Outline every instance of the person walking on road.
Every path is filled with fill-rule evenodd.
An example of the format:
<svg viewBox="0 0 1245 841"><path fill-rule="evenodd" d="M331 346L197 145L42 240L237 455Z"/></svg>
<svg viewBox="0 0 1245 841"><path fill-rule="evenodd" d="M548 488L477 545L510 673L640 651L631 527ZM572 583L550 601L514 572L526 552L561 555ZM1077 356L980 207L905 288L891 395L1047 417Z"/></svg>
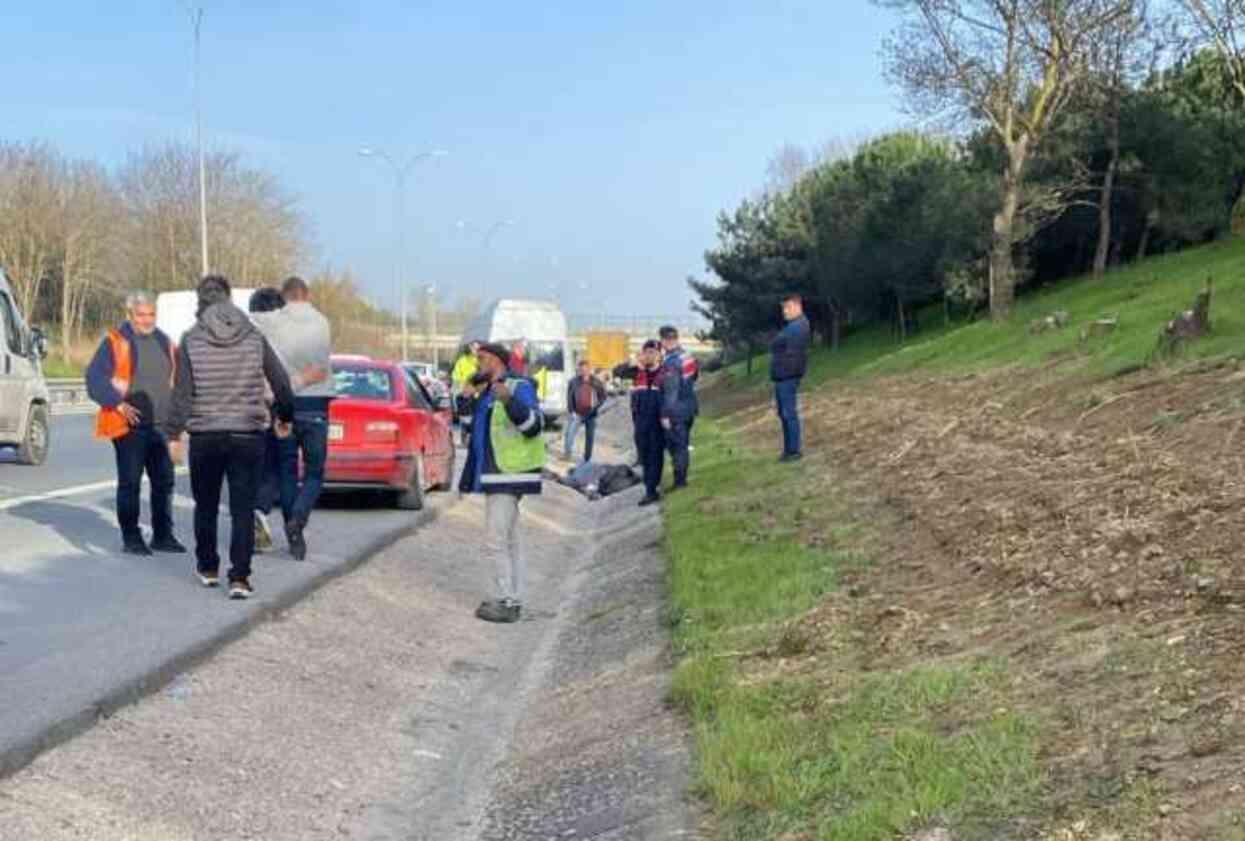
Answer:
<svg viewBox="0 0 1245 841"><path fill-rule="evenodd" d="M811 332L810 324L803 311L802 296L794 293L786 296L782 301L782 314L787 323L771 343L771 364L770 375L773 383L777 413L781 421L783 437L783 452L780 460L784 462L799 461L802 457L801 425L797 400L799 388L806 371Z"/></svg>
<svg viewBox="0 0 1245 841"><path fill-rule="evenodd" d="M517 377L508 369L509 351L504 345L489 343L481 345L478 354L480 369L474 381L478 391L468 455L460 482L460 492L485 494L485 552L494 565L494 598L482 602L475 615L488 622L511 623L519 621L526 582L526 562L522 552L519 527L520 502L524 496L540 494L546 457L542 416L534 385L528 380Z"/></svg>
<svg viewBox="0 0 1245 841"><path fill-rule="evenodd" d="M252 320L277 353L285 367L295 394L305 387L325 380L329 372L312 362L301 370L292 370L276 345L274 337L283 332L282 323L287 314L283 312L286 302L280 290L274 287L263 287L252 293L247 308ZM264 435L264 461L256 500L255 523L255 545L257 554L272 548L273 539L268 516L281 498L282 477L281 458L281 440L276 436L275 425L270 424ZM271 404L271 394L267 393L268 400Z"/></svg>
<svg viewBox="0 0 1245 841"><path fill-rule="evenodd" d="M156 308L153 296L139 290L126 296L127 321L107 333L86 370L86 384L90 398L100 406L96 422L95 437L113 442L117 471L116 512L122 538L122 551L130 555L149 556L154 552L183 553L187 552L174 533L172 507L175 479L168 440L160 430L169 410L176 366L176 351L167 335L156 327ZM151 484L152 541L148 546L140 530L141 482L144 471Z"/></svg>
<svg viewBox="0 0 1245 841"><path fill-rule="evenodd" d="M698 362L680 346L678 329L668 325L660 329L659 334L664 355L663 366L665 373L662 384L663 394L663 405L661 415L661 425L665 432L667 447L670 453L674 478L674 489L681 489L687 486L690 463L690 441L691 429L699 410L695 386L699 372Z"/></svg>
<svg viewBox="0 0 1245 841"><path fill-rule="evenodd" d="M603 382L593 375L589 361L585 359L578 362L576 376L569 381L567 392L568 421L565 433L564 450L565 458L570 462L574 457L574 445L580 426L585 430L585 448L583 462L590 462L592 458L597 418L607 398L606 388Z"/></svg>
<svg viewBox="0 0 1245 841"><path fill-rule="evenodd" d="M229 280L216 274L203 277L198 286L198 312L196 324L185 334L177 360L177 373L166 433L175 442L184 430L190 433L189 457L192 489L195 501L195 548L197 576L203 585L214 588L219 582L220 557L217 544L218 512L223 481L228 481L231 522L229 596L234 599L248 599L253 592L250 580L254 541L253 514L263 455L263 436L270 419L265 397L265 381L273 394L273 409L278 437L289 435L294 416L294 396L287 373L277 355L246 314L232 304ZM174 459L181 459L180 442L173 445Z"/></svg>
<svg viewBox="0 0 1245 841"><path fill-rule="evenodd" d="M336 390L329 376L331 369L331 330L328 320L311 304L309 287L300 277L292 276L283 283L282 295L286 303L275 323L269 340L288 371L302 372L303 376L296 377L295 410L292 435L279 442L281 475L280 496L288 547L293 557L300 562L307 557L305 530L323 487L327 455L329 406ZM302 467L301 483L299 475L300 455Z"/></svg>
<svg viewBox="0 0 1245 841"><path fill-rule="evenodd" d="M632 381L631 404L635 446L642 468L646 493L638 505L645 507L661 501L660 486L663 471L666 443L661 418L664 397L663 390L665 370L662 364L662 352L660 343L654 339L644 343L637 365L621 365L614 369L614 376Z"/></svg>

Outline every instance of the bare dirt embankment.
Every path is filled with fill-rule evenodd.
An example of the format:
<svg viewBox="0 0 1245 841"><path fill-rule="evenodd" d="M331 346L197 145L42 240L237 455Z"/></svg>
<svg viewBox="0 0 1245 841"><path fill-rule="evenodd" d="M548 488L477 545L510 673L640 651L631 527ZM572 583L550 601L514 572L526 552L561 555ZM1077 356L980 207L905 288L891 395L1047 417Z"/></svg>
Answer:
<svg viewBox="0 0 1245 841"><path fill-rule="evenodd" d="M1243 675L1245 572L1240 562L1245 526L1242 456L1245 449L1245 372L1232 362L1152 371L1088 384L1066 365L946 378L919 376L831 384L805 398L808 454L797 482L845 496L874 525L873 565L848 574L843 587L797 623L809 646L782 668L834 684L830 662L885 672L923 662L987 658L1003 663L1008 681L977 706L1015 709L1040 723L1041 805L998 829L1005 837L1067 839L1155 838L1206 839L1245 837L1245 743ZM778 434L771 406L743 405L741 395L721 395L729 424L755 438ZM832 525L810 516L802 536L808 545L824 545Z"/></svg>

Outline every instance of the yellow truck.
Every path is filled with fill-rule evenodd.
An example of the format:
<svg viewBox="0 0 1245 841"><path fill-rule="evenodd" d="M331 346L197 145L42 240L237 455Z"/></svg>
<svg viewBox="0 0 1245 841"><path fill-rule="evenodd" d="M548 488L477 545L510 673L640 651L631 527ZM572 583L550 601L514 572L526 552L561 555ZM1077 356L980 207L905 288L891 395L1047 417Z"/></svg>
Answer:
<svg viewBox="0 0 1245 841"><path fill-rule="evenodd" d="M615 367L629 360L629 338L627 333L619 331L597 331L586 334L586 357L594 371L611 371Z"/></svg>

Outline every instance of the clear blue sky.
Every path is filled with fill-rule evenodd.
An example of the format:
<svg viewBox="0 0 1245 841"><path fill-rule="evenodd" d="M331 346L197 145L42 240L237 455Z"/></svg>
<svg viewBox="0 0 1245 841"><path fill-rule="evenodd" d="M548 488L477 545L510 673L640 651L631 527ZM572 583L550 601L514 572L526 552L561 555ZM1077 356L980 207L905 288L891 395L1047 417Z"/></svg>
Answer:
<svg viewBox="0 0 1245 841"><path fill-rule="evenodd" d="M557 294L570 313L663 314L687 311L686 275L703 273L702 253L713 242L715 214L761 186L768 158L786 141L810 147L903 125L897 94L882 80L879 45L893 21L866 0L714 0L633 0L625 3L372 0L204 0L205 132L210 144L234 149L279 175L313 222L319 263L352 268L378 302L392 303L392 193L379 164L356 156L360 145L373 144L399 155L441 146L452 154L416 167L407 201L409 267L415 283L434 283L448 294ZM0 123L6 140L49 139L66 152L116 163L133 147L192 136L192 34L182 0L54 0L41 4L5 4L0 13ZM511 216L518 223L498 233L485 254L478 233L457 231L460 218L482 227Z"/></svg>

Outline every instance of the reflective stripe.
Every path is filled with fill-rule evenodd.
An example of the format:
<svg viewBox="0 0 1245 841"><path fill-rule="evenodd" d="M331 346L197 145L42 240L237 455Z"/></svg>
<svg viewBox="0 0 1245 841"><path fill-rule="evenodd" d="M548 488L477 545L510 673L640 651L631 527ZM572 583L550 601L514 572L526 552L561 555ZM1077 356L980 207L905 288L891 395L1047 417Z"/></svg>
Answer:
<svg viewBox="0 0 1245 841"><path fill-rule="evenodd" d="M481 479L481 485L500 484L527 484L532 483L539 484L542 480L541 474L532 473L521 473L519 474L482 474Z"/></svg>
<svg viewBox="0 0 1245 841"><path fill-rule="evenodd" d="M538 420L536 412L532 411L529 415L528 420L521 424L517 425L517 429L521 432L525 432L533 428L536 424Z"/></svg>

